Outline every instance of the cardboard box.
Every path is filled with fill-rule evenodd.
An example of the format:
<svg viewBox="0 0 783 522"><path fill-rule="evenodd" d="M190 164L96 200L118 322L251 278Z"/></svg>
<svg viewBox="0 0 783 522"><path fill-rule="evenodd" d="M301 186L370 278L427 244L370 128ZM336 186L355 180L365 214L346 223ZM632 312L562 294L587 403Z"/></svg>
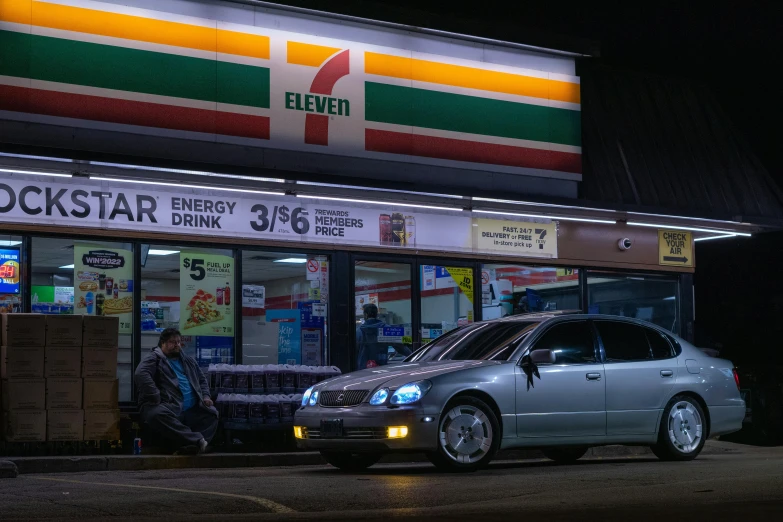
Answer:
<svg viewBox="0 0 783 522"><path fill-rule="evenodd" d="M46 410L67 409L82 409L83 387L82 378L46 378Z"/></svg>
<svg viewBox="0 0 783 522"><path fill-rule="evenodd" d="M119 321L118 317L102 316L83 316L83 333L82 346L87 347L110 347L117 346L119 335Z"/></svg>
<svg viewBox="0 0 783 522"><path fill-rule="evenodd" d="M14 379L19 378L40 378L44 377L44 346L38 346L23 347L13 346L2 346L0 349L0 378L10 378Z"/></svg>
<svg viewBox="0 0 783 522"><path fill-rule="evenodd" d="M89 378L84 380L84 395L83 406L85 410L110 410L119 409L118 400L118 379Z"/></svg>
<svg viewBox="0 0 783 522"><path fill-rule="evenodd" d="M30 314L15 313L11 314L1 314L2 341L0 344L7 346L44 346L46 341L46 316L42 314Z"/></svg>
<svg viewBox="0 0 783 522"><path fill-rule="evenodd" d="M92 441L93 440L119 440L120 436L119 424L120 416L119 410L85 410L84 417L84 440Z"/></svg>
<svg viewBox="0 0 783 522"><path fill-rule="evenodd" d="M83 326L82 315L46 315L46 346L82 346L83 332Z"/></svg>
<svg viewBox="0 0 783 522"><path fill-rule="evenodd" d="M46 412L47 428L47 441L79 441L83 440L84 426L84 410L50 410Z"/></svg>
<svg viewBox="0 0 783 522"><path fill-rule="evenodd" d="M44 410L46 403L46 388L44 379L8 379L2 381L2 400L3 410Z"/></svg>
<svg viewBox="0 0 783 522"><path fill-rule="evenodd" d="M46 346L45 352L44 376L48 378L55 377L81 377L82 361L82 347Z"/></svg>
<svg viewBox="0 0 783 522"><path fill-rule="evenodd" d="M118 348L116 347L84 347L82 355L83 360L82 371L82 377L89 378L116 378L117 374L118 358Z"/></svg>
<svg viewBox="0 0 783 522"><path fill-rule="evenodd" d="M3 414L3 433L6 441L11 442L17 442L46 441L46 411L35 411L13 410Z"/></svg>

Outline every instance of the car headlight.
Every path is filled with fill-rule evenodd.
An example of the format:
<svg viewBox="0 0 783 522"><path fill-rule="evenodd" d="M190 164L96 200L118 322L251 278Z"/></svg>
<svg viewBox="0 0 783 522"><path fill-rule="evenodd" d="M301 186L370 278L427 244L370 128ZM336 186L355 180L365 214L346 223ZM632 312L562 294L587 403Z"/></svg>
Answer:
<svg viewBox="0 0 783 522"><path fill-rule="evenodd" d="M318 401L319 393L318 391L313 391L311 395L309 400L309 404L310 406L314 406L316 405Z"/></svg>
<svg viewBox="0 0 783 522"><path fill-rule="evenodd" d="M371 405L381 405L385 403L389 395L389 388L382 388L375 392L369 401Z"/></svg>
<svg viewBox="0 0 783 522"><path fill-rule="evenodd" d="M419 382L409 383L404 385L397 389L392 396L390 402L393 405L401 405L414 403L418 401L431 389L432 385L429 381L417 381Z"/></svg>
<svg viewBox="0 0 783 522"><path fill-rule="evenodd" d="M313 387L309 387L305 392L302 398L301 405L302 407L307 406L309 400L313 391Z"/></svg>

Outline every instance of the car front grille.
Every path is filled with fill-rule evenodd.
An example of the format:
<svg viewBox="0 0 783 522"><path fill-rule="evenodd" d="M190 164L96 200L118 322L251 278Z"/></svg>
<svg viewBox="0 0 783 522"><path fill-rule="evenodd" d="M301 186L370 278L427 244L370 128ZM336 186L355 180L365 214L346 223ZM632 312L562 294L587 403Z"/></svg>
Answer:
<svg viewBox="0 0 783 522"><path fill-rule="evenodd" d="M359 404L364 400L368 393L368 390L353 390L349 391L322 391L319 398L320 405L326 407L339 407L354 406Z"/></svg>
<svg viewBox="0 0 783 522"><path fill-rule="evenodd" d="M358 440L375 440L387 438L387 429L383 427L359 427L355 428L343 428L343 436L339 439ZM310 439L322 439L320 428L303 428L303 438Z"/></svg>

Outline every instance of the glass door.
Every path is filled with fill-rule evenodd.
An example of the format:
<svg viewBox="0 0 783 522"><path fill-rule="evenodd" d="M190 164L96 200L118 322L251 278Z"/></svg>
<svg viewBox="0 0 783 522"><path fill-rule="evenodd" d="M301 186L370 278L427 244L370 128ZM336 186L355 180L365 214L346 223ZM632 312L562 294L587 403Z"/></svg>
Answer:
<svg viewBox="0 0 783 522"><path fill-rule="evenodd" d="M443 260L422 261L418 264L420 327L421 344L425 344L446 332L475 321L476 301L475 267L473 263L443 262Z"/></svg>

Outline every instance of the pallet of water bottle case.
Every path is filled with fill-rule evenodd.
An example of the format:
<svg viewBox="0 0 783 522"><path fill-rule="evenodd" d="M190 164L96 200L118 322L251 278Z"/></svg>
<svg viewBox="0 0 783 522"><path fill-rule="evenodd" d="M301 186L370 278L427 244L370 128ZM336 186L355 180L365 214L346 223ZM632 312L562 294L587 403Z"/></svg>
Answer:
<svg viewBox="0 0 783 522"><path fill-rule="evenodd" d="M340 375L340 370L333 366L282 365L245 365L211 364L208 369L210 386L216 399L216 406L224 423L240 426L244 429L253 429L253 426L279 425L283 426L292 424L294 413L301 403L303 393L310 387L324 380Z"/></svg>

